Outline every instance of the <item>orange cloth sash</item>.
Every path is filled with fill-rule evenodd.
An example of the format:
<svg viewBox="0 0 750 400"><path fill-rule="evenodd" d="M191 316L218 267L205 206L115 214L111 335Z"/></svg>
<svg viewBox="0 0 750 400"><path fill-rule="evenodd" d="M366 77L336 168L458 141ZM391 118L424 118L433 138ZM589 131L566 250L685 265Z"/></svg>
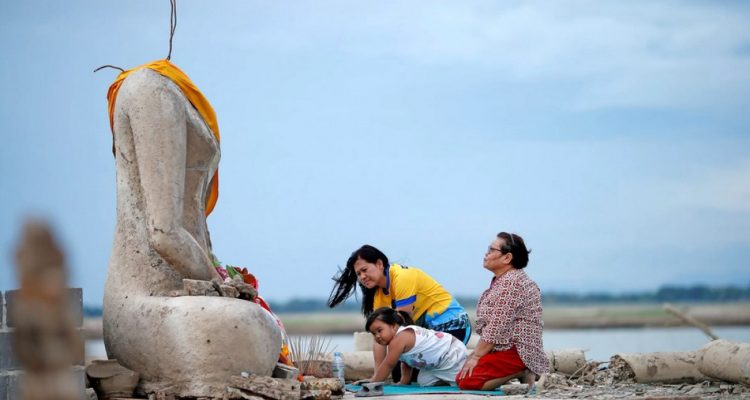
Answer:
<svg viewBox="0 0 750 400"><path fill-rule="evenodd" d="M117 94L124 80L130 73L144 68L148 68L172 80L181 90L187 99L199 113L218 141L220 137L217 119L214 110L208 101L183 71L166 59L151 62L120 73L110 87L107 94L110 126L114 136L114 111ZM213 210L218 199L218 167L211 181L210 192L206 200L205 211L207 217Z"/></svg>

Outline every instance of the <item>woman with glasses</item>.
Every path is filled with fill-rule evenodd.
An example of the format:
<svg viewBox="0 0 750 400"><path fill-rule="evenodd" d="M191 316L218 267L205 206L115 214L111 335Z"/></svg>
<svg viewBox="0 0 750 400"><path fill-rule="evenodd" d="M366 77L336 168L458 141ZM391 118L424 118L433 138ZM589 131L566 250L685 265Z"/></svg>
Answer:
<svg viewBox="0 0 750 400"><path fill-rule="evenodd" d="M518 235L501 231L490 245L484 257L484 267L494 274L489 287L481 296L478 302L476 328L481 338L474 352L466 361L457 378L459 388L467 390L493 390L502 384L513 378L520 378L531 386L539 374L550 372L549 362L543 350L542 331L542 312L541 293L536 283L527 276L523 269L527 266L529 253L522 238Z"/></svg>
<svg viewBox="0 0 750 400"><path fill-rule="evenodd" d="M353 294L358 282L363 295L362 312L366 318L377 308L386 307L406 311L418 326L451 334L466 345L471 335L471 327L468 315L456 299L431 277L420 269L389 262L385 254L373 246L364 245L351 254L346 264L346 268L334 277L335 283L328 301L328 306L332 308L341 303ZM386 347L374 342L373 347L375 365L380 365L386 354Z"/></svg>

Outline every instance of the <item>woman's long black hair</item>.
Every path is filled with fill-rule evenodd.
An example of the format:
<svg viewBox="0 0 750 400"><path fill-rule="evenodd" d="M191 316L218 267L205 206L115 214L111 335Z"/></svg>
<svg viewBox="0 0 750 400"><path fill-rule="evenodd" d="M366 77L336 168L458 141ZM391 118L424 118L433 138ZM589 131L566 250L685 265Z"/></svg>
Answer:
<svg viewBox="0 0 750 400"><path fill-rule="evenodd" d="M327 303L330 309L341 303L355 293L355 286L358 282L354 266L355 262L360 258L369 263L376 263L379 259L383 264L384 268L388 268L390 264L386 255L375 247L370 245L364 245L353 252L347 261L346 267L343 271L339 270L338 274L332 278L335 282ZM363 296L361 311L365 317L369 316L373 311L374 297L378 286L369 289L359 283Z"/></svg>

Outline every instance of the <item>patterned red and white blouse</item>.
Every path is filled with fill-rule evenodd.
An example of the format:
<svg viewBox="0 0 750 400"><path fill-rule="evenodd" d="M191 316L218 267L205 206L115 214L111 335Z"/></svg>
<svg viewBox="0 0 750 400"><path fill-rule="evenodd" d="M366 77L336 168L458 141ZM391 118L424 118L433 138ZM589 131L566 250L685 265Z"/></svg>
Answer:
<svg viewBox="0 0 750 400"><path fill-rule="evenodd" d="M543 343L542 334L543 330L541 293L536 283L528 277L524 270L512 269L499 277L493 279L489 288L483 292L478 302L477 309L477 330L483 341L495 344L493 351L503 351L515 346L526 367L537 374L546 373L550 371L549 361L543 349Z"/></svg>

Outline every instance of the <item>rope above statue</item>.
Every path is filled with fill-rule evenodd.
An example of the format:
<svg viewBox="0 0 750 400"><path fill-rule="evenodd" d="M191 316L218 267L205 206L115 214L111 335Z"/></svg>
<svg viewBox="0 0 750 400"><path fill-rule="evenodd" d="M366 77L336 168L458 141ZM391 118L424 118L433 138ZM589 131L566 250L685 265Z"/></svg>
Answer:
<svg viewBox="0 0 750 400"><path fill-rule="evenodd" d="M131 73L144 68L150 69L173 81L179 88L191 104L201 116L219 143L220 137L218 123L215 112L209 102L184 72L168 60L164 59L155 61L121 72L111 85L107 93L108 109L111 130L114 136L114 113L117 94L125 78ZM205 211L206 217L213 211L218 199L218 190L219 178L217 169L211 180L209 196L206 198ZM113 143L113 154L114 152L114 141Z"/></svg>

